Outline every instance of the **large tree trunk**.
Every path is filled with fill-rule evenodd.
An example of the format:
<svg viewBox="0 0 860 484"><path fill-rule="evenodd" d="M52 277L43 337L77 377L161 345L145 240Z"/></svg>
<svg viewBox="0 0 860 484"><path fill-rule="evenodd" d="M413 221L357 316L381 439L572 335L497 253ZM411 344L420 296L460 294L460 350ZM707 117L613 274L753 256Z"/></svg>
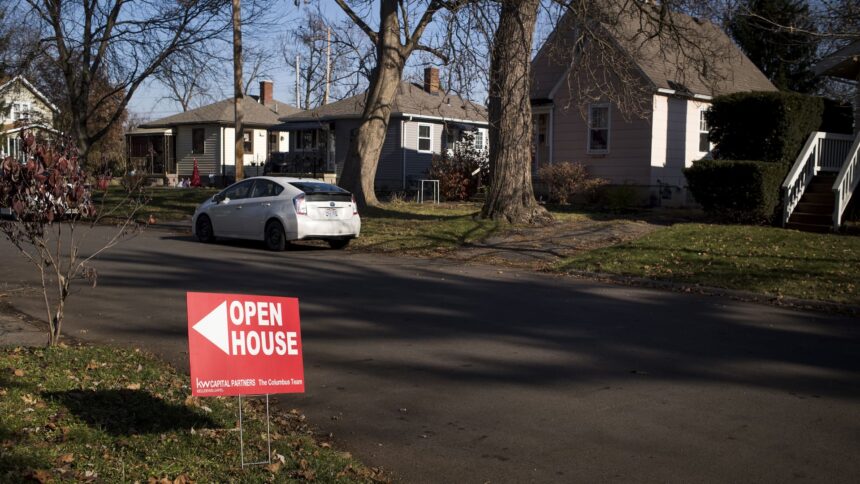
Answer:
<svg viewBox="0 0 860 484"><path fill-rule="evenodd" d="M373 206L378 205L374 185L378 162L385 138L390 117L391 106L396 96L407 56L400 42L400 25L397 13L397 1L383 0L380 4L380 16L381 20L380 40L377 44L377 56L378 62L372 73L368 90L361 124L350 146L339 184L353 193L360 207Z"/></svg>
<svg viewBox="0 0 860 484"><path fill-rule="evenodd" d="M234 79L235 144L235 181L243 180L244 144L243 121L242 101L244 97L243 80L242 55L241 24L241 4L240 0L232 0L233 47Z"/></svg>
<svg viewBox="0 0 860 484"><path fill-rule="evenodd" d="M489 96L489 128L491 185L482 213L483 217L515 223L539 224L552 221L551 215L537 203L534 196L531 173L532 122L529 92L530 82L530 51L540 0L503 0L499 22L495 35L491 57Z"/></svg>

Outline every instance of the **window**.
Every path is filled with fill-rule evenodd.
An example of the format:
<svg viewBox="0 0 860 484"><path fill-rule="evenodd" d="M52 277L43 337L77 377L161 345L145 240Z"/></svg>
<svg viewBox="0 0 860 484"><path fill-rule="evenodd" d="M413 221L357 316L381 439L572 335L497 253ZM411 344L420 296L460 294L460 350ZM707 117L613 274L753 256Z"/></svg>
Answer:
<svg viewBox="0 0 860 484"><path fill-rule="evenodd" d="M234 185L228 188L223 192L226 198L232 200L236 200L248 198L249 192L254 181L255 180L247 180Z"/></svg>
<svg viewBox="0 0 860 484"><path fill-rule="evenodd" d="M700 133L699 138L699 152L710 152L709 131L709 127L707 123L706 114L707 110L705 109L700 111L699 129Z"/></svg>
<svg viewBox="0 0 860 484"><path fill-rule="evenodd" d="M244 147L244 153L247 154L253 153L253 131L244 131L243 135Z"/></svg>
<svg viewBox="0 0 860 484"><path fill-rule="evenodd" d="M251 198L268 197L277 196L284 190L283 186L269 180L257 180L252 191Z"/></svg>
<svg viewBox="0 0 860 484"><path fill-rule="evenodd" d="M481 150L485 149L484 148L484 134L482 130L479 129L475 131L475 140L474 142L476 149Z"/></svg>
<svg viewBox="0 0 860 484"><path fill-rule="evenodd" d="M192 154L201 154L205 153L205 128L193 128L192 131Z"/></svg>
<svg viewBox="0 0 860 484"><path fill-rule="evenodd" d="M26 120L30 120L30 113L31 107L30 103L19 103L15 102L17 103L12 103L9 113L9 118L13 121Z"/></svg>
<svg viewBox="0 0 860 484"><path fill-rule="evenodd" d="M317 138L316 134L316 130L299 130L294 132L295 138L296 150L307 151L314 150L316 146Z"/></svg>
<svg viewBox="0 0 860 484"><path fill-rule="evenodd" d="M457 141L456 130L452 128L446 128L446 147L449 149L453 149L456 141Z"/></svg>
<svg viewBox="0 0 860 484"><path fill-rule="evenodd" d="M589 106L588 133L588 142L587 149L588 153L608 153L609 149L610 113L610 109L609 104L598 104Z"/></svg>
<svg viewBox="0 0 860 484"><path fill-rule="evenodd" d="M418 125L418 152L432 152L432 125Z"/></svg>

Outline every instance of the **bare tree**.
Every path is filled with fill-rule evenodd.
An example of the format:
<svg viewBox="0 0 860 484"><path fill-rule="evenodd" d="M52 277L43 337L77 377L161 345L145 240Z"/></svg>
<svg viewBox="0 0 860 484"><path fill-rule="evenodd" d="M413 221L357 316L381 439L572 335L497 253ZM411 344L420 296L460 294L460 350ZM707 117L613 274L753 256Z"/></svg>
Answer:
<svg viewBox="0 0 860 484"><path fill-rule="evenodd" d="M363 33L356 32L357 28L351 21L330 23L319 10L310 10L301 21L301 26L283 38L281 42L281 53L285 64L295 70L296 66L296 57L300 58L300 98L296 102L297 107L304 109L311 109L324 104L327 80L330 88L330 100L338 100L356 94L360 88L366 86L369 75L368 57L372 55L372 49ZM329 76L326 72L327 64L326 56L330 49L330 57Z"/></svg>
<svg viewBox="0 0 860 484"><path fill-rule="evenodd" d="M64 80L65 89L63 95L67 98L71 119L70 131L80 150L81 157L85 160L92 144L102 138L123 114L129 101L143 82L158 71L166 60L174 54L188 47L217 38L228 26L224 0L168 0L160 2L145 0L77 0L65 2L53 0L26 0L41 36L40 46L43 53L51 59ZM91 115L118 93L124 93L107 125L91 132L87 128ZM100 75L104 76L113 88L96 99L93 95L93 79Z"/></svg>
<svg viewBox="0 0 860 484"><path fill-rule="evenodd" d="M267 47L248 45L242 45L242 67L244 75L243 93L247 94L251 86L262 80L267 79L272 71L272 67L273 55L271 47Z"/></svg>
<svg viewBox="0 0 860 484"><path fill-rule="evenodd" d="M218 72L214 65L219 59L214 56L199 52L188 51L180 53L164 62L162 66L155 74L155 79L166 88L167 92L163 98L178 104L184 112L199 106L206 102L213 100L211 94L214 87Z"/></svg>
<svg viewBox="0 0 860 484"><path fill-rule="evenodd" d="M373 188L379 157L385 138L391 110L407 60L414 51L427 51L443 59L446 55L440 50L421 43L421 38L437 12L446 8L454 10L463 2L451 2L440 0L431 0L427 3L421 2L410 2L399 0L379 0L379 27L374 31L345 0L335 0L347 15L368 37L376 47L376 63L371 75L360 126L351 144L344 165L340 184L353 192L360 206L379 205Z"/></svg>

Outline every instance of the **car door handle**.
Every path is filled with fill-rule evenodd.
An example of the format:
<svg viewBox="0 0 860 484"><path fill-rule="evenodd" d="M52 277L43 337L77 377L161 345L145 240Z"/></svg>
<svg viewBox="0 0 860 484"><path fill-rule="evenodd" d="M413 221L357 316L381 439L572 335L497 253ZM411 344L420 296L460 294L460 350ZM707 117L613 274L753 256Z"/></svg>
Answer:
<svg viewBox="0 0 860 484"><path fill-rule="evenodd" d="M262 206L266 207L270 207L271 205L271 203L267 202L265 203L263 203Z"/></svg>
<svg viewBox="0 0 860 484"><path fill-rule="evenodd" d="M240 206L236 206L235 208L236 210L240 210L244 207Z"/></svg>

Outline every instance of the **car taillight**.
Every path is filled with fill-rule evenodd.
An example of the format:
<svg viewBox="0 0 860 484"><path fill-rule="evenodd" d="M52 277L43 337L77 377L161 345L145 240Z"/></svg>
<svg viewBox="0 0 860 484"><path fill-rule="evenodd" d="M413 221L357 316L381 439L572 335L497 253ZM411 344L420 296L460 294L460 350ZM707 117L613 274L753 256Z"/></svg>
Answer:
<svg viewBox="0 0 860 484"><path fill-rule="evenodd" d="M307 215L307 207L304 193L294 197L293 201L297 215Z"/></svg>
<svg viewBox="0 0 860 484"><path fill-rule="evenodd" d="M356 202L354 195L352 195L351 199L353 207L353 215L358 215L357 203Z"/></svg>

